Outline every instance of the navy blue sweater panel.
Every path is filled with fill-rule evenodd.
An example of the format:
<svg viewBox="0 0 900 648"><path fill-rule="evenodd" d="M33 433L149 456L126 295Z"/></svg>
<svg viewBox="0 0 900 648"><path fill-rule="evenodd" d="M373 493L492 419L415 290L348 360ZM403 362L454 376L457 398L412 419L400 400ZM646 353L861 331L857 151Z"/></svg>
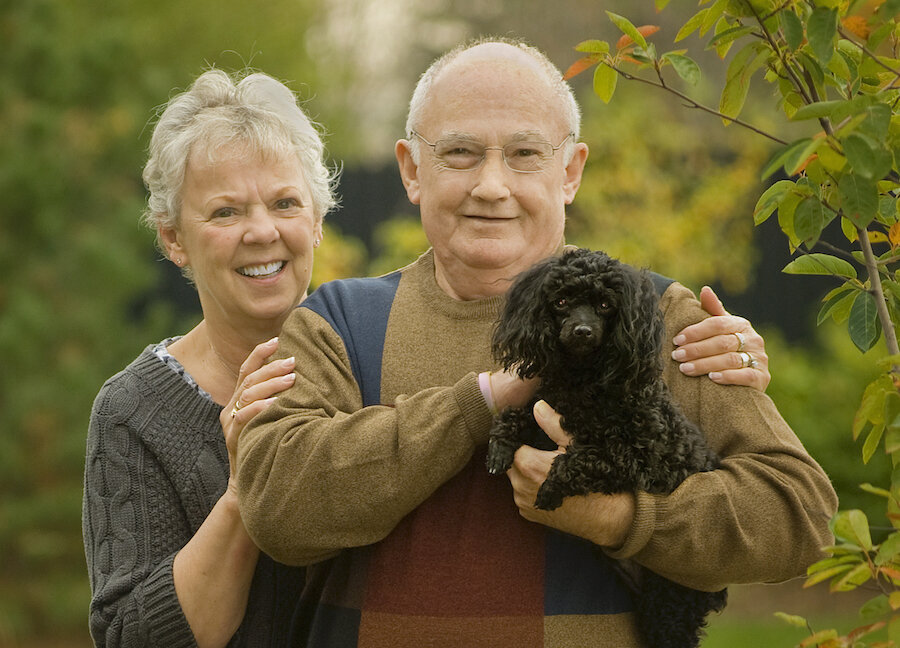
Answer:
<svg viewBox="0 0 900 648"><path fill-rule="evenodd" d="M361 392L364 406L381 404L381 374L384 345L388 322L393 302L401 276L400 270L380 277L337 280L323 284L301 304L300 308L307 308L324 318L342 339L350 361L352 370Z"/></svg>

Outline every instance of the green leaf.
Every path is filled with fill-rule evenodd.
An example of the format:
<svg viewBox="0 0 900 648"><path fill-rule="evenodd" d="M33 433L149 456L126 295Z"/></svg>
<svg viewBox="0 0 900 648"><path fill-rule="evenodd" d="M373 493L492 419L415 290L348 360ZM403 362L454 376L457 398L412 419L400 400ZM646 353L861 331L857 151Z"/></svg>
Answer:
<svg viewBox="0 0 900 648"><path fill-rule="evenodd" d="M716 0L705 15L700 27L700 36L702 36L717 23L722 16L728 4L728 0Z"/></svg>
<svg viewBox="0 0 900 648"><path fill-rule="evenodd" d="M615 91L619 74L611 67L602 63L596 67L593 79L593 87L594 91L605 103L609 103Z"/></svg>
<svg viewBox="0 0 900 648"><path fill-rule="evenodd" d="M805 166L809 159L826 141L821 138L811 138L804 146L793 149L784 157L784 169L787 174L792 176L796 174Z"/></svg>
<svg viewBox="0 0 900 648"><path fill-rule="evenodd" d="M900 0L886 0L878 9L878 15L880 19L888 20L900 12Z"/></svg>
<svg viewBox="0 0 900 648"><path fill-rule="evenodd" d="M744 46L732 59L728 67L727 78L720 99L719 112L729 117L737 117L741 111L746 100L752 76L768 57L769 53L765 46L760 43L755 42ZM731 122L727 119L723 119L726 125Z"/></svg>
<svg viewBox="0 0 900 648"><path fill-rule="evenodd" d="M791 121L800 121L802 120L826 117L831 117L835 110L849 102L842 100L832 100L830 101L821 101L812 103L799 108L791 117Z"/></svg>
<svg viewBox="0 0 900 648"><path fill-rule="evenodd" d="M826 223L826 217L822 203L817 197L808 197L800 202L795 211L794 218L794 230L797 237L807 245L807 247L811 247L817 242Z"/></svg>
<svg viewBox="0 0 900 648"><path fill-rule="evenodd" d="M860 489L868 493L880 496L886 498L890 498L891 494L889 490L882 488L873 486L873 485L868 483L860 484Z"/></svg>
<svg viewBox="0 0 900 648"><path fill-rule="evenodd" d="M869 530L868 519L863 511L856 509L844 511L839 511L832 520L830 525L835 537L845 540L857 545L866 551L872 550L873 546Z"/></svg>
<svg viewBox="0 0 900 648"><path fill-rule="evenodd" d="M775 612L774 615L781 620L793 626L806 630L808 626L808 622L805 618L800 616L787 614L782 612Z"/></svg>
<svg viewBox="0 0 900 648"><path fill-rule="evenodd" d="M827 299L820 310L817 319L817 325L821 325L830 315L834 322L839 324L847 320L850 310L855 299L855 291L851 288L846 288Z"/></svg>
<svg viewBox="0 0 900 648"><path fill-rule="evenodd" d="M887 595L881 594L867 601L859 610L860 617L865 620L874 620L890 613L891 609Z"/></svg>
<svg viewBox="0 0 900 648"><path fill-rule="evenodd" d="M807 577L806 581L804 583L804 587L810 587L819 583L848 572L854 569L859 564L858 560L851 564L840 565L821 570Z"/></svg>
<svg viewBox="0 0 900 648"><path fill-rule="evenodd" d="M860 351L864 353L872 348L879 338L881 331L880 323L877 316L875 299L869 292L860 292L852 305L848 322L848 331L851 339Z"/></svg>
<svg viewBox="0 0 900 648"><path fill-rule="evenodd" d="M785 266L782 272L789 274L822 275L838 276L848 278L856 278L856 271L850 263L842 259L822 253L803 254Z"/></svg>
<svg viewBox="0 0 900 648"><path fill-rule="evenodd" d="M790 191L795 185L794 181L786 180L781 180L776 182L766 189L757 201L753 214L755 224L758 225L766 221L782 201L786 192Z"/></svg>
<svg viewBox="0 0 900 648"><path fill-rule="evenodd" d="M863 445L862 452L862 459L864 464L868 464L874 454L877 450L885 430L885 426L883 424L879 425L874 425L869 432Z"/></svg>
<svg viewBox="0 0 900 648"><path fill-rule="evenodd" d="M845 155L851 168L855 174L866 180L877 180L883 178L890 170L892 162L891 154L867 136L857 133L853 133L841 140Z"/></svg>
<svg viewBox="0 0 900 648"><path fill-rule="evenodd" d="M893 562L900 562L900 540L900 532L895 531L888 536L881 544L878 549L875 559L875 564L879 566Z"/></svg>
<svg viewBox="0 0 900 648"><path fill-rule="evenodd" d="M886 430L885 439L885 453L892 454L900 449L900 395L895 391L886 394L884 406L885 410L884 414L884 418Z"/></svg>
<svg viewBox="0 0 900 648"><path fill-rule="evenodd" d="M645 38L631 22L626 18L618 14L608 11L606 13L610 19L620 31L629 36L636 44L645 49L647 48L647 42Z"/></svg>
<svg viewBox="0 0 900 648"><path fill-rule="evenodd" d="M837 34L838 18L837 10L819 6L813 10L807 22L807 35L811 49L822 65L827 65L835 50L834 41Z"/></svg>
<svg viewBox="0 0 900 648"><path fill-rule="evenodd" d="M785 9L779 13L780 24L787 44L790 50L793 51L799 48L803 41L803 26L799 17L791 9Z"/></svg>
<svg viewBox="0 0 900 648"><path fill-rule="evenodd" d="M895 389L889 376L884 375L875 379L866 387L859 407L854 416L853 427L853 439L856 440L867 422L877 425L884 425L884 403L885 395Z"/></svg>
<svg viewBox="0 0 900 648"><path fill-rule="evenodd" d="M852 591L872 578L872 570L866 562L857 566L842 576L834 580L830 586L830 592L839 592Z"/></svg>
<svg viewBox="0 0 900 648"><path fill-rule="evenodd" d="M694 60L684 55L676 53L670 52L662 55L662 59L667 60L672 64L673 68L682 79L691 84L695 85L699 82L701 74L700 68Z"/></svg>
<svg viewBox="0 0 900 648"><path fill-rule="evenodd" d="M761 173L761 179L764 180L779 169L781 167L793 166L794 162L801 157L802 152L811 149L819 148L814 138L804 138L793 142L774 154L764 167ZM805 160L808 156L801 158Z"/></svg>
<svg viewBox="0 0 900 648"><path fill-rule="evenodd" d="M713 49L732 42L745 35L754 31L753 27L747 26L739 25L724 30L715 34L713 38L706 44L706 49Z"/></svg>
<svg viewBox="0 0 900 648"><path fill-rule="evenodd" d="M593 39L580 42L575 48L576 51L588 53L597 53L604 54L609 52L610 48L609 42Z"/></svg>
<svg viewBox="0 0 900 648"><path fill-rule="evenodd" d="M874 183L851 173L842 176L838 184L838 188L842 206L843 215L849 219L857 227L863 229L875 218L878 208L878 192Z"/></svg>
<svg viewBox="0 0 900 648"><path fill-rule="evenodd" d="M675 37L674 42L677 42L685 38L698 29L703 23L709 9L706 8L699 11L686 22L680 29Z"/></svg>
<svg viewBox="0 0 900 648"><path fill-rule="evenodd" d="M860 131L871 138L877 141L882 141L887 138L892 116L891 109L887 104L881 103L877 103L865 106L862 112L866 117L864 121L860 124Z"/></svg>

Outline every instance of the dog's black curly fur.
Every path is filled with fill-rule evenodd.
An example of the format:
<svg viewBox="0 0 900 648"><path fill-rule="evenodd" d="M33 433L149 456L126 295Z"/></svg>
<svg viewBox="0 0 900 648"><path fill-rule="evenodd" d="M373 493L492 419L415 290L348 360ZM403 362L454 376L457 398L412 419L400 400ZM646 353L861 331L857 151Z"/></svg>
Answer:
<svg viewBox="0 0 900 648"><path fill-rule="evenodd" d="M672 492L690 474L714 469L719 462L700 431L676 407L662 378L662 348L664 328L656 290L647 272L639 271L601 253L578 248L544 261L521 274L508 293L508 301L493 337L493 354L505 369L514 369L521 376L542 378L537 398L543 398L562 415L562 426L573 438L565 453L556 457L546 480L537 493L535 507L550 510L561 505L564 497L599 492L608 494L638 490L663 494ZM655 648L697 647L708 612L724 609L727 591L708 593L687 588L639 567L637 581L629 579L635 591L636 615L646 644ZM537 425L529 407L501 412L491 431L487 462L490 473L502 473L512 465L513 455L522 444L548 449L556 449Z"/></svg>

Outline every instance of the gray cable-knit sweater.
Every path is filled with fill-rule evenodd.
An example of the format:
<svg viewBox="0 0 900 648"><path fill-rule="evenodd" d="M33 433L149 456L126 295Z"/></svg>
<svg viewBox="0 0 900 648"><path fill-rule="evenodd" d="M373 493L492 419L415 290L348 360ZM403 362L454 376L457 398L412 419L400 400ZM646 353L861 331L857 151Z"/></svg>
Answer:
<svg viewBox="0 0 900 648"><path fill-rule="evenodd" d="M225 490L229 472L227 451L219 419L221 407L200 392L154 354L151 344L125 369L105 382L94 403L88 432L83 509L83 528L86 557L92 591L89 628L97 646L196 646L194 639L176 596L172 572L173 557L192 537ZM304 577L303 569L281 565L261 554L255 573L244 622L228 646L285 646L286 637Z"/></svg>

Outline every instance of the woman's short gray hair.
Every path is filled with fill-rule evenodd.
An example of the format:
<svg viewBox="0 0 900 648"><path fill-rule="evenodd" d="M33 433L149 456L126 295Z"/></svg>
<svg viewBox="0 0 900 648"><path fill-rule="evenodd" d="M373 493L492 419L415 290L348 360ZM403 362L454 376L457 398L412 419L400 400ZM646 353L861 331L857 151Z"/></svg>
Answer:
<svg viewBox="0 0 900 648"><path fill-rule="evenodd" d="M188 90L175 96L167 103L154 128L149 149L149 158L144 168L143 178L149 194L144 220L151 228L176 226L180 215L183 182L188 159L197 144L201 144L211 153L221 146L233 143L248 146L251 151L269 154L295 154L300 161L305 179L311 190L314 213L320 220L336 203L335 187L338 173L325 167L324 146L316 126L299 106L297 98L288 87L260 71L233 78L224 71L213 69L200 74Z"/></svg>
<svg viewBox="0 0 900 648"><path fill-rule="evenodd" d="M479 45L493 43L503 43L521 50L537 62L549 84L560 100L564 120L569 132L575 134L568 140L564 150L567 163L570 158L580 135L580 126L581 116L579 106L572 90L560 71L544 53L537 48L520 40L501 37L481 37L458 46L435 60L421 76L411 97L406 125L407 138L412 132L422 129L422 115L431 87L441 72L462 53ZM411 147L411 155L414 163L418 165L420 144L416 141Z"/></svg>

